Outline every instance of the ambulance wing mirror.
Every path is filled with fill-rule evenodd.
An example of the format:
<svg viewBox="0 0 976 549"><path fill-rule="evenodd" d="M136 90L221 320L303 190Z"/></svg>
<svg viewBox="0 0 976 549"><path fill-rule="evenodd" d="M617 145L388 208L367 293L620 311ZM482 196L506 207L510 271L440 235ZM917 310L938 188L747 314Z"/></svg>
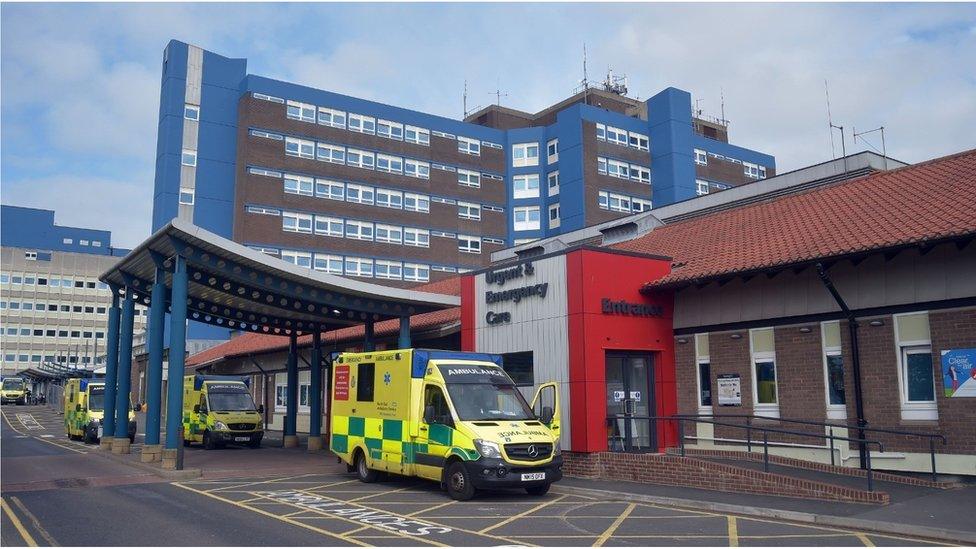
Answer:
<svg viewBox="0 0 976 549"><path fill-rule="evenodd" d="M262 414L264 413L265 409L264 405L262 404L258 406L258 412Z"/></svg>
<svg viewBox="0 0 976 549"><path fill-rule="evenodd" d="M429 425L435 423L435 408L431 405L427 405L424 410L423 419L424 423Z"/></svg>
<svg viewBox="0 0 976 549"><path fill-rule="evenodd" d="M142 406L140 403L136 403L133 407L133 411L138 412L139 412L142 410Z"/></svg>
<svg viewBox="0 0 976 549"><path fill-rule="evenodd" d="M554 412L552 407L548 406L543 406L540 418L541 422L547 425L551 424L554 416Z"/></svg>
<svg viewBox="0 0 976 549"><path fill-rule="evenodd" d="M78 403L77 405L76 403L75 411L80 412L82 409L82 407L80 403Z"/></svg>

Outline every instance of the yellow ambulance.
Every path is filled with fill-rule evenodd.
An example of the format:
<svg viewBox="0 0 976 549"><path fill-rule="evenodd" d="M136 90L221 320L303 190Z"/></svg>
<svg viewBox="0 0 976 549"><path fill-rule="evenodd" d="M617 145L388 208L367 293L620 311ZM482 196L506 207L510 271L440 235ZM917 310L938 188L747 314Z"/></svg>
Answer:
<svg viewBox="0 0 976 549"><path fill-rule="evenodd" d="M264 434L262 415L264 409L263 405L257 407L249 391L249 376L224 376L195 374L185 376L183 406L184 447L193 442L202 443L205 449L210 450L230 443L245 444L253 448L259 448Z"/></svg>
<svg viewBox="0 0 976 549"><path fill-rule="evenodd" d="M68 380L64 389L64 420L66 432L70 439L83 440L87 443L97 443L102 436L105 398L105 381L74 378ZM127 435L131 443L134 443L137 425L134 411L138 411L138 407L129 406L128 417Z"/></svg>
<svg viewBox="0 0 976 549"><path fill-rule="evenodd" d="M2 380L2 386L0 386L0 404L14 403L20 405L26 404L27 398L27 385L24 379L19 377L7 377Z"/></svg>
<svg viewBox="0 0 976 549"><path fill-rule="evenodd" d="M503 368L499 355L416 349L407 349L365 353L341 353L333 357L330 413L332 434L329 448L364 482L375 482L384 472L439 481L453 499L468 500L480 489L523 488L531 495L543 495L562 475L562 458L560 449L558 391L555 382L539 386L531 407Z"/></svg>

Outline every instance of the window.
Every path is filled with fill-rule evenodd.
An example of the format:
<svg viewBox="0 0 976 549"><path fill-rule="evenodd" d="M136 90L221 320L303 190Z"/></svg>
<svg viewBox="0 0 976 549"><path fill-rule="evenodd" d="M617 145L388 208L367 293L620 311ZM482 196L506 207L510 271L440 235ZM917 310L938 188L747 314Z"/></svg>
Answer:
<svg viewBox="0 0 976 549"><path fill-rule="evenodd" d="M354 184L348 184L346 187L346 200L350 202L366 204L372 205L374 202L374 188L366 186Z"/></svg>
<svg viewBox="0 0 976 549"><path fill-rule="evenodd" d="M290 119L314 123L316 120L316 107L313 105L291 101L287 101L286 106L286 117Z"/></svg>
<svg viewBox="0 0 976 549"><path fill-rule="evenodd" d="M348 130L368 134L375 134L375 120L374 118L352 113L349 113L348 118Z"/></svg>
<svg viewBox="0 0 976 549"><path fill-rule="evenodd" d="M404 228L403 239L403 243L408 246L423 247L429 247L430 235L429 231L424 229L408 228Z"/></svg>
<svg viewBox="0 0 976 549"><path fill-rule="evenodd" d="M409 263L405 263L403 266L403 280L424 282L429 281L430 275L430 270L429 266L425 265Z"/></svg>
<svg viewBox="0 0 976 549"><path fill-rule="evenodd" d="M457 137L458 145L458 151L462 153L476 156L480 156L480 152L481 148L480 141L459 136Z"/></svg>
<svg viewBox="0 0 976 549"><path fill-rule="evenodd" d="M314 259L314 270L323 271L332 274L343 275L343 259L341 256L325 254L315 254Z"/></svg>
<svg viewBox="0 0 976 549"><path fill-rule="evenodd" d="M373 269L373 264L372 260L368 259L353 257L345 257L345 274L352 276L372 277Z"/></svg>
<svg viewBox="0 0 976 549"><path fill-rule="evenodd" d="M302 158L313 159L315 156L315 150L316 146L315 142L289 137L285 138L285 154L291 156L296 156Z"/></svg>
<svg viewBox="0 0 976 549"><path fill-rule="evenodd" d="M350 148L347 151L347 165L359 167L366 169L374 169L375 157L374 153Z"/></svg>
<svg viewBox="0 0 976 549"><path fill-rule="evenodd" d="M423 145L429 145L430 135L429 130L422 128L411 126L406 126L404 140L408 142Z"/></svg>
<svg viewBox="0 0 976 549"><path fill-rule="evenodd" d="M97 240L93 240L91 244L94 247L101 247L101 242Z"/></svg>
<svg viewBox="0 0 976 549"><path fill-rule="evenodd" d="M403 171L403 159L399 157L381 154L376 154L376 170L391 173L401 174Z"/></svg>
<svg viewBox="0 0 976 549"><path fill-rule="evenodd" d="M429 179L430 175L430 163L409 159L404 160L404 173L409 176L424 179Z"/></svg>
<svg viewBox="0 0 976 549"><path fill-rule="evenodd" d="M648 211L652 209L652 201L643 199L635 198L631 198L633 212L643 212Z"/></svg>
<svg viewBox="0 0 976 549"><path fill-rule="evenodd" d="M513 152L512 154L514 167L533 166L537 166L539 161L539 145L536 143L521 143L513 145Z"/></svg>
<svg viewBox="0 0 976 549"><path fill-rule="evenodd" d="M257 206L247 206L247 211L250 213L266 215L271 215L276 216L281 215L280 210L269 208Z"/></svg>
<svg viewBox="0 0 976 549"><path fill-rule="evenodd" d="M315 185L315 195L320 198L342 201L345 199L345 186L343 183L336 181L324 179L317 179Z"/></svg>
<svg viewBox="0 0 976 549"><path fill-rule="evenodd" d="M481 254L481 241L480 237L463 235L458 235L458 245L459 251L466 253Z"/></svg>
<svg viewBox="0 0 976 549"><path fill-rule="evenodd" d="M385 120L379 119L376 126L376 135L390 139L401 140L403 139L403 126L402 124Z"/></svg>
<svg viewBox="0 0 976 549"><path fill-rule="evenodd" d="M314 219L314 230L315 234L334 237L342 237L344 233L344 221L340 218L331 217L316 215Z"/></svg>
<svg viewBox="0 0 976 549"><path fill-rule="evenodd" d="M928 314L923 312L894 315L893 319L898 357L898 377L901 389L901 419L906 420L938 420L938 413L935 395L935 382Z"/></svg>
<svg viewBox="0 0 976 549"><path fill-rule="evenodd" d="M627 131L611 126L606 126L606 139L607 141L621 145L627 146L629 142Z"/></svg>
<svg viewBox="0 0 976 549"><path fill-rule="evenodd" d="M630 165L625 162L609 159L607 159L607 175L623 179L630 179Z"/></svg>
<svg viewBox="0 0 976 549"><path fill-rule="evenodd" d="M606 126L603 124L596 124L596 136L598 140L606 140Z"/></svg>
<svg viewBox="0 0 976 549"><path fill-rule="evenodd" d="M513 209L514 230L518 231L531 230L536 230L540 228L540 210L538 206L531 206L527 207L517 207Z"/></svg>
<svg viewBox="0 0 976 549"><path fill-rule="evenodd" d="M633 132L629 132L629 142L630 146L636 148L640 150L649 151L649 141L647 136L645 135Z"/></svg>
<svg viewBox="0 0 976 549"><path fill-rule="evenodd" d="M560 206L558 203L549 206L549 220L548 224L550 229L557 228L560 226Z"/></svg>
<svg viewBox="0 0 976 549"><path fill-rule="evenodd" d="M284 193L313 196L313 179L309 177L286 174L283 176L284 184Z"/></svg>
<svg viewBox="0 0 976 549"><path fill-rule="evenodd" d="M346 238L361 240L373 240L373 223L369 222L353 221L346 220Z"/></svg>
<svg viewBox="0 0 976 549"><path fill-rule="evenodd" d="M341 164L345 163L345 148L322 143L317 143L316 150L316 158L320 161Z"/></svg>
<svg viewBox="0 0 976 549"><path fill-rule="evenodd" d="M281 259L301 267L311 267L311 260L312 254L308 252L295 251L291 250L281 250Z"/></svg>
<svg viewBox="0 0 976 549"><path fill-rule="evenodd" d="M5 284L10 282L10 278L8 274L0 274L0 283L4 283Z"/></svg>
<svg viewBox="0 0 976 549"><path fill-rule="evenodd" d="M701 165L707 165L707 153L703 150L698 149L694 149L695 163Z"/></svg>
<svg viewBox="0 0 976 549"><path fill-rule="evenodd" d="M398 244L402 243L403 228L399 226L380 224L375 224L375 241L380 242L393 243Z"/></svg>
<svg viewBox="0 0 976 549"><path fill-rule="evenodd" d="M275 387L275 407L276 411L285 411L287 408L287 374L276 374L275 379L276 384Z"/></svg>
<svg viewBox="0 0 976 549"><path fill-rule="evenodd" d="M632 211L631 198L627 196L614 193L610 193L606 191L600 191L598 201L599 207L602 209L608 209L612 211L623 212L629 213Z"/></svg>
<svg viewBox="0 0 976 549"><path fill-rule="evenodd" d="M697 179L696 182L696 191L698 196L701 196L709 194L710 190L708 181Z"/></svg>
<svg viewBox="0 0 976 549"><path fill-rule="evenodd" d="M383 260L376 260L374 267L375 278L398 280L402 280L402 264L399 262Z"/></svg>
<svg viewBox="0 0 976 549"><path fill-rule="evenodd" d="M283 231L289 232L310 233L312 232L312 215L283 211L282 214L282 225Z"/></svg>
<svg viewBox="0 0 976 549"><path fill-rule="evenodd" d="M377 206L399 209L401 209L403 204L403 192L377 188L375 196L375 202Z"/></svg>
<svg viewBox="0 0 976 549"><path fill-rule="evenodd" d="M319 107L318 112L318 124L345 129L346 123L346 113L343 111Z"/></svg>
<svg viewBox="0 0 976 549"><path fill-rule="evenodd" d="M646 184L650 184L650 169L647 167L631 164L630 167L631 178L636 181L642 183Z"/></svg>
<svg viewBox="0 0 976 549"><path fill-rule="evenodd" d="M183 149L182 152L181 162L183 166L195 167L197 164L197 153L195 150Z"/></svg>
<svg viewBox="0 0 976 549"><path fill-rule="evenodd" d="M406 210L420 212L429 212L430 201L429 196L411 193L404 193L404 209Z"/></svg>
<svg viewBox="0 0 976 549"><path fill-rule="evenodd" d="M534 384L534 376L533 355L533 351L524 351L522 352L516 352L504 353L502 362L504 371L508 374L516 385L522 387L532 387Z"/></svg>
<svg viewBox="0 0 976 549"><path fill-rule="evenodd" d="M844 367L841 344L840 323L837 321L821 323L821 336L823 354L826 396L826 410L828 419L846 419L846 405Z"/></svg>
<svg viewBox="0 0 976 549"><path fill-rule="evenodd" d="M559 170L551 172L547 175L548 196L554 196L559 194Z"/></svg>
<svg viewBox="0 0 976 549"><path fill-rule="evenodd" d="M774 330L770 328L750 330L750 346L753 368L752 385L754 408L755 415L779 418L775 356Z"/></svg>
<svg viewBox="0 0 976 549"><path fill-rule="evenodd" d="M607 174L607 159L603 157L597 157L598 165L598 173L605 175Z"/></svg>
<svg viewBox="0 0 976 549"><path fill-rule="evenodd" d="M547 142L547 163L551 164L558 161L558 139L554 139Z"/></svg>
<svg viewBox="0 0 976 549"><path fill-rule="evenodd" d="M742 163L745 176L755 178L760 178L759 167L758 165L746 162Z"/></svg>
<svg viewBox="0 0 976 549"><path fill-rule="evenodd" d="M480 205L472 203L458 201L458 214L459 218L473 220L481 220L481 210Z"/></svg>
<svg viewBox="0 0 976 549"><path fill-rule="evenodd" d="M709 344L708 334L695 334L695 347L697 371L698 405L705 413L709 412L712 405L712 387L710 371Z"/></svg>
<svg viewBox="0 0 976 549"><path fill-rule="evenodd" d="M539 174L526 174L524 175L518 175L514 176L513 181L514 198L534 198L539 196Z"/></svg>
<svg viewBox="0 0 976 549"><path fill-rule="evenodd" d="M184 118L189 120L198 121L199 119L200 109L198 105L185 104L184 109Z"/></svg>
<svg viewBox="0 0 976 549"><path fill-rule="evenodd" d="M480 173L468 170L460 169L457 170L457 180L460 185L470 187L480 187Z"/></svg>

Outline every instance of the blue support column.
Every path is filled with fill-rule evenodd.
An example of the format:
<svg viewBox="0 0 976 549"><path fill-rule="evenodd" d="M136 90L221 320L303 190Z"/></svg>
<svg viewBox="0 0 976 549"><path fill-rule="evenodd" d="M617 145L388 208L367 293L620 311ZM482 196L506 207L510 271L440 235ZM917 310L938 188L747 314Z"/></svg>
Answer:
<svg viewBox="0 0 976 549"><path fill-rule="evenodd" d="M410 324L410 316L401 316L399 322L399 326L398 349L406 349L411 347Z"/></svg>
<svg viewBox="0 0 976 549"><path fill-rule="evenodd" d="M120 310L118 290L117 286L109 286L112 293L112 304L108 311L105 390L104 405L102 446L109 446L114 437L115 427L115 409L117 389L117 379Z"/></svg>
<svg viewBox="0 0 976 549"><path fill-rule="evenodd" d="M133 326L134 328L134 292L127 286L124 293L119 333L118 360L118 390L116 395L115 418L115 428L113 446L113 452L122 453L128 453L128 418L131 407L130 400Z"/></svg>
<svg viewBox="0 0 976 549"><path fill-rule="evenodd" d="M155 280L152 289L149 317L147 346L148 350L147 393L146 411L145 442L147 446L160 445L160 429L162 394L161 396L162 382L163 337L166 306L165 271L158 265L155 271Z"/></svg>
<svg viewBox="0 0 976 549"><path fill-rule="evenodd" d="M311 367L310 372L310 421L308 445L308 451L321 449L322 445L321 431L323 379L322 373L321 334L317 330L313 335L313 341L310 360Z"/></svg>
<svg viewBox="0 0 976 549"><path fill-rule="evenodd" d="M284 420L283 443L284 448L297 446L297 437L296 433L297 419L298 396L297 333L291 333L289 340L289 348L286 367L287 371L286 404L286 415Z"/></svg>
<svg viewBox="0 0 976 549"><path fill-rule="evenodd" d="M167 397L166 436L163 460L163 468L176 468L176 455L167 456L167 451L176 451L181 443L183 396L183 377L185 365L186 331L188 281L185 257L177 255L175 259L174 272L172 278L170 322L170 330ZM173 460L172 467L167 460Z"/></svg>
<svg viewBox="0 0 976 549"><path fill-rule="evenodd" d="M371 320L366 320L364 327L364 352L371 352L375 350L374 326L374 322Z"/></svg>

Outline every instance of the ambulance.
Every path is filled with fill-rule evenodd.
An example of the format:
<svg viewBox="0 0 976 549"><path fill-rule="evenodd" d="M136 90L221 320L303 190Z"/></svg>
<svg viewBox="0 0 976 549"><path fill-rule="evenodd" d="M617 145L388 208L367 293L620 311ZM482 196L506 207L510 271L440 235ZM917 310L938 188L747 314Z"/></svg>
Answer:
<svg viewBox="0 0 976 549"><path fill-rule="evenodd" d="M558 390L555 383L540 385L530 406L503 367L499 355L416 349L407 349L365 353L341 353L332 357L331 432L330 448L362 482L374 482L387 473L419 477L439 482L453 499L470 500L479 489L522 488L531 495L544 495L562 476Z"/></svg>
<svg viewBox="0 0 976 549"><path fill-rule="evenodd" d="M264 410L263 405L257 407L249 391L249 376L222 376L197 374L184 376L183 410L184 446L188 446L193 442L202 443L205 449L210 450L230 443L245 444L252 448L259 448L264 434L262 415Z"/></svg>
<svg viewBox="0 0 976 549"><path fill-rule="evenodd" d="M0 388L0 403L5 404L10 403L14 403L18 405L22 405L26 403L27 399L27 385L24 379L19 377L9 377L3 379Z"/></svg>
<svg viewBox="0 0 976 549"><path fill-rule="evenodd" d="M102 436L105 398L105 383L101 380L94 380L74 378L68 380L64 389L64 420L66 432L69 438L75 440L82 440L87 443L97 443ZM128 415L127 435L131 443L134 443L137 425L134 412L139 410L138 404L134 407L130 405Z"/></svg>

